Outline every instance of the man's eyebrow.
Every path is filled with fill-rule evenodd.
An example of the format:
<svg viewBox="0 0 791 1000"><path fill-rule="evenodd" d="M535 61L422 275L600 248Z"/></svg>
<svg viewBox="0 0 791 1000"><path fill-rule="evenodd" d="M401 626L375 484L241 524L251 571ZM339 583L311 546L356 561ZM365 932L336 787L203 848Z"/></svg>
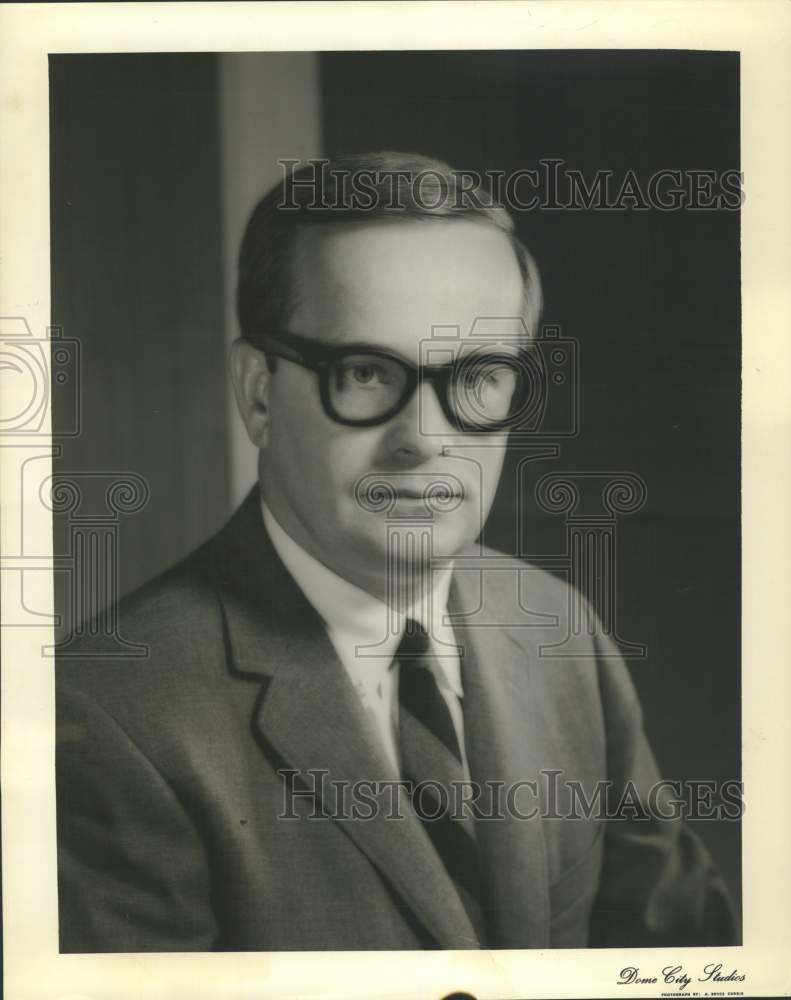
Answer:
<svg viewBox="0 0 791 1000"><path fill-rule="evenodd" d="M328 340L324 343L333 348L341 348L350 352L369 353L381 353L399 358L410 364L415 364L414 359L410 357L402 351L394 347L369 341L357 340L344 341L342 340Z"/></svg>
<svg viewBox="0 0 791 1000"><path fill-rule="evenodd" d="M412 367L433 368L440 368L452 366L464 353L455 348L451 349L453 355L452 359L435 362L422 363L419 350L417 357L395 347L362 341L351 341L347 343L340 341L333 341L332 346L341 347L351 353L366 353L383 354L400 360ZM447 356L449 352L443 349L443 353Z"/></svg>
<svg viewBox="0 0 791 1000"><path fill-rule="evenodd" d="M488 356L497 357L505 354L517 357L525 345L517 344L511 341L504 343L495 340L490 344L484 340L458 341L436 341L431 338L426 338L419 343L417 359L395 346L360 340L352 340L328 339L323 341L327 346L362 353L381 353L398 359L413 367L440 368L447 367L468 356L477 356L481 358ZM420 347L424 345L444 354L446 358L450 354L452 359L421 364Z"/></svg>

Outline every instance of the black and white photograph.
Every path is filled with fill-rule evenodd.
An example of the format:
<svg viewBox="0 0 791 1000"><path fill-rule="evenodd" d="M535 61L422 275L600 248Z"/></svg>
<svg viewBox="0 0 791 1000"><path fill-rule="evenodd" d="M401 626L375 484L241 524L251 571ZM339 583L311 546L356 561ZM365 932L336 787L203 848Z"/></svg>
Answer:
<svg viewBox="0 0 791 1000"><path fill-rule="evenodd" d="M371 985L325 995L458 998L585 995L593 980L571 978L551 989L522 978L437 977L438 993L395 970L437 952L490 953L537 962L599 956L598 995L754 995L760 969L743 961L754 902L745 830L754 804L745 747L756 733L744 699L756 628L742 617L755 603L743 505L751 459L742 446L754 367L743 326L750 237L743 224L755 193L745 166L745 54L736 46L485 45L432 43L434 28L419 46L277 45L222 46L80 47L45 52L49 316L42 330L21 307L2 309L4 376L15 391L3 413L4 481L13 473L19 527L4 530L4 624L36 648L49 675L51 813L45 851L55 962L136 955L144 963L262 955L309 963L390 954ZM235 4L265 18L352 5ZM465 5L362 4L412 18ZM261 984L256 996L320 996L293 980L288 992ZM82 991L102 996L98 971Z"/></svg>

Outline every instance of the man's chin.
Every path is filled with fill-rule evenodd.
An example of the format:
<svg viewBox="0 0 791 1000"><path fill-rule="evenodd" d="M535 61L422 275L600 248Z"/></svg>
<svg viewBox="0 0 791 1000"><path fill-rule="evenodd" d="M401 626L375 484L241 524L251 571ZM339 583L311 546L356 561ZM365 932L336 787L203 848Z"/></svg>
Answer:
<svg viewBox="0 0 791 1000"><path fill-rule="evenodd" d="M393 563L415 567L428 566L436 559L450 559L474 541L469 532L461 532L458 526L439 522L426 522L416 521L412 523L392 523L373 533L369 540L373 542L377 554L384 564Z"/></svg>

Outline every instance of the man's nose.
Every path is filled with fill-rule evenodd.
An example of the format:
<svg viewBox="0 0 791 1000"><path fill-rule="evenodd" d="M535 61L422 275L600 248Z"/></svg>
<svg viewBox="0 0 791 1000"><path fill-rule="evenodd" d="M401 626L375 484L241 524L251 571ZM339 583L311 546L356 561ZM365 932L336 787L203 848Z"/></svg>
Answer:
<svg viewBox="0 0 791 1000"><path fill-rule="evenodd" d="M416 464L442 453L444 447L450 443L455 435L454 429L449 423L443 412L435 388L425 381L417 387L411 399L394 420L388 430L387 443L390 451L404 459Z"/></svg>

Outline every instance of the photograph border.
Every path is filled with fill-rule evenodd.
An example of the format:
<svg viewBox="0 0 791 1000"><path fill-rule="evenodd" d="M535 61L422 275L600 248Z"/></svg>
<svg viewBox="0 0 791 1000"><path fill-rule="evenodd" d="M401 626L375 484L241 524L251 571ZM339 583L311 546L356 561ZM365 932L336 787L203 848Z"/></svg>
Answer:
<svg viewBox="0 0 791 1000"><path fill-rule="evenodd" d="M574 2L544 3L342 3L294 4L32 4L0 7L0 88L5 153L0 171L0 258L3 262L0 317L23 317L36 339L50 330L48 54L57 52L190 51L495 48L582 49L620 48L729 50L741 52L741 127L745 201L742 211L743 418L743 643L742 746L746 812L743 821L743 945L735 948L594 950L556 951L436 952L374 952L58 955L57 935L54 776L54 666L41 647L52 642L52 627L3 628L2 752L5 985L9 998L210 997L370 997L438 998L463 990L477 998L675 995L673 985L618 985L620 970L631 965L651 974L680 964L695 974L712 961L745 974L745 981L723 985L748 996L791 992L789 973L777 964L791 934L791 862L786 848L791 809L782 787L791 777L791 742L783 711L791 693L787 662L791 639L787 555L791 550L789 526L789 357L791 245L783 222L791 216L788 175L791 159L791 129L787 120L791 7L782 2ZM53 452L49 407L35 441L4 435L1 448L3 568L12 568L21 518L39 540L37 572L26 574L25 603L52 610L52 528L49 511L20 494L20 468L32 456L45 461ZM4 611L16 596L3 588ZM415 16L392 16L413 7Z"/></svg>

